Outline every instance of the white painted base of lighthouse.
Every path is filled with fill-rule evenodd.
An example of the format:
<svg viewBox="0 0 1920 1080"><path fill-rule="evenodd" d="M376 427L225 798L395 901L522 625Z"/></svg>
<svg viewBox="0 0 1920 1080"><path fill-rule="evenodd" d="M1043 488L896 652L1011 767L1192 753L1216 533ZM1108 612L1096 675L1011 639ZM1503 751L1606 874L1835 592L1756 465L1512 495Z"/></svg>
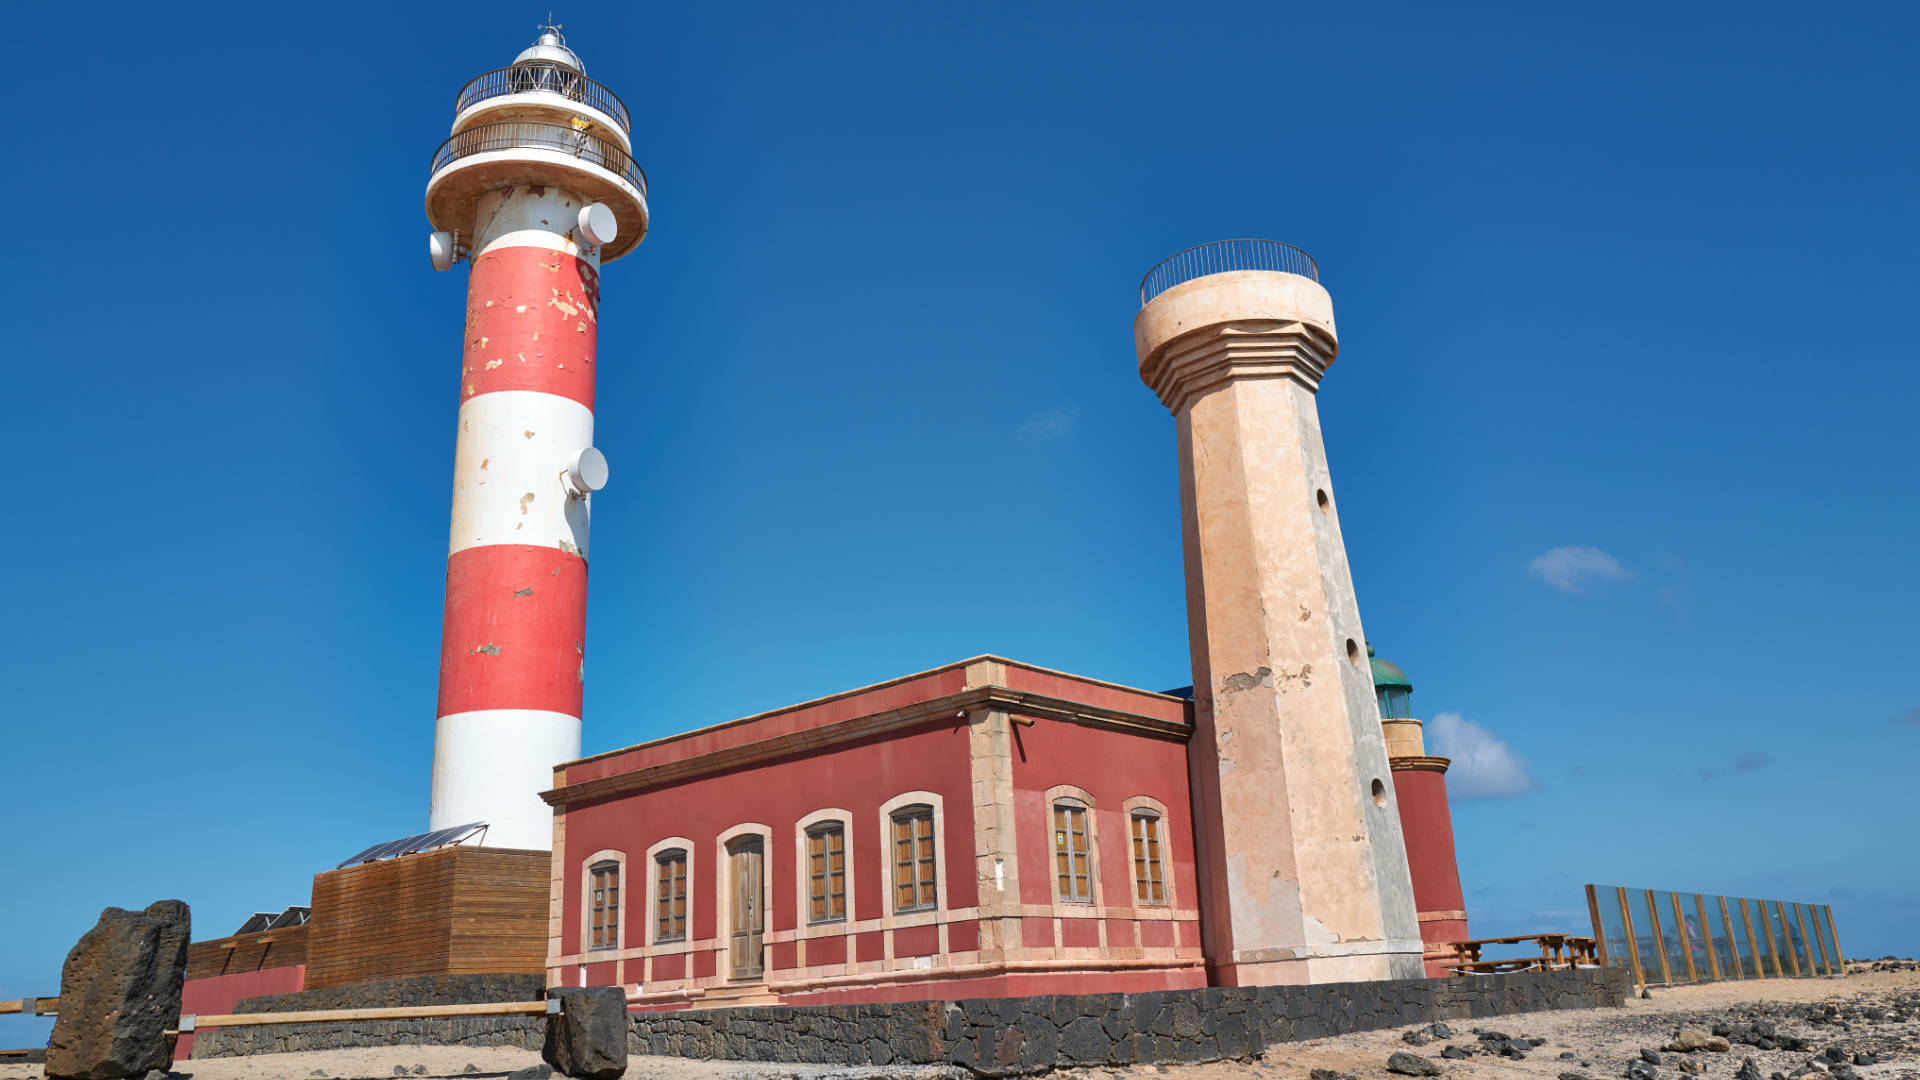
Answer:
<svg viewBox="0 0 1920 1080"><path fill-rule="evenodd" d="M561 713L538 710L501 709L472 711L439 717L436 726L430 828L437 829L483 820L489 826L483 842L489 847L551 850L554 812L537 794L552 787L553 766L580 756L581 720Z"/></svg>

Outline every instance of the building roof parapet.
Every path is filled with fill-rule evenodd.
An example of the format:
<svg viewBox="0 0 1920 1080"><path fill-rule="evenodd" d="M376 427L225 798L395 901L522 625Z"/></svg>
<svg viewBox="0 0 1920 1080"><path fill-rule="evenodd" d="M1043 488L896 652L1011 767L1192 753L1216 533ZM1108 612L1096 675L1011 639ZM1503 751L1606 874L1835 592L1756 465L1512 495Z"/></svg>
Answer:
<svg viewBox="0 0 1920 1080"><path fill-rule="evenodd" d="M966 720L969 710L998 709L1030 719L1071 723L1157 739L1184 742L1192 736L1191 722L1184 717L1177 721L1030 691L992 685L966 688L889 709L834 720L814 726L782 731L681 757L664 758L570 782L563 780L570 766L652 748L665 748L688 737L680 736L563 765L556 769L556 788L540 794L550 805L561 806L600 799L770 761L794 754L899 731L941 719ZM1140 691L1144 696L1156 698L1164 696Z"/></svg>
<svg viewBox="0 0 1920 1080"><path fill-rule="evenodd" d="M969 668L984 662L997 663L1012 668L1165 703L1171 711L1185 711L1191 708L1190 699L1013 660L993 654L981 654L933 668L675 734L578 758L558 765L559 769L603 761L623 755L663 747L705 736L710 736L811 710L817 710L843 703L851 707L839 718L845 719L875 711L861 708L853 699L924 680L947 676L951 692L965 688L964 675Z"/></svg>

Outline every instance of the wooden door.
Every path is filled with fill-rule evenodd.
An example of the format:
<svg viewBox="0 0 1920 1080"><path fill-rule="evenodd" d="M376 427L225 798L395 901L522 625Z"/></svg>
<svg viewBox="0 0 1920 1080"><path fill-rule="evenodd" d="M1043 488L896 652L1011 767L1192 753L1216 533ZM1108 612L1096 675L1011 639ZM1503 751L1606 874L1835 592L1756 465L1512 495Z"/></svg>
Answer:
<svg viewBox="0 0 1920 1080"><path fill-rule="evenodd" d="M761 838L754 836L737 839L728 845L730 890L730 966L732 979L757 978L763 974L762 948L765 927L763 905L763 877L764 855Z"/></svg>

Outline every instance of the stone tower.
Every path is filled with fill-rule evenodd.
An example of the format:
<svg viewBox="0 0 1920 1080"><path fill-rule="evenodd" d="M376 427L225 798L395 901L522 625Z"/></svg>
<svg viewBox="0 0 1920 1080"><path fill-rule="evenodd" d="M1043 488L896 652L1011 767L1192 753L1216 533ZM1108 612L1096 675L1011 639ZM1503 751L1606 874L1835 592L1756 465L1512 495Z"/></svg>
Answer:
<svg viewBox="0 0 1920 1080"><path fill-rule="evenodd" d="M1202 892L1203 946L1217 986L1420 978L1422 949L1400 820L1317 415L1315 391L1338 351L1332 307L1312 259L1297 248L1268 241L1228 241L1189 249L1147 274L1134 327L1140 374L1176 418L1196 727L1189 758Z"/></svg>

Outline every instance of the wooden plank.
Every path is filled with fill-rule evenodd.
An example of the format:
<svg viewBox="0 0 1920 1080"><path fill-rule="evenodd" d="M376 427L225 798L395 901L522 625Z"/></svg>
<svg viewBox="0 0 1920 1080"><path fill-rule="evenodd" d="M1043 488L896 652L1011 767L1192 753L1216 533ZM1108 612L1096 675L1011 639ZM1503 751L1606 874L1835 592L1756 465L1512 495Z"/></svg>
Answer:
<svg viewBox="0 0 1920 1080"><path fill-rule="evenodd" d="M1652 925L1650 931L1657 948L1663 985L1673 985L1673 979L1664 943L1664 935L1656 899L1652 890L1644 890Z"/></svg>
<svg viewBox="0 0 1920 1080"><path fill-rule="evenodd" d="M1779 932L1789 960L1793 976L1798 978L1802 974L1798 950L1794 949L1792 936L1788 930L1788 923L1785 909L1783 903L1777 900L1772 902L1778 919Z"/></svg>
<svg viewBox="0 0 1920 1080"><path fill-rule="evenodd" d="M1627 949L1636 983L1644 989L1646 982L1638 950L1634 926L1626 893L1625 887L1616 887L1622 917Z"/></svg>
<svg viewBox="0 0 1920 1080"><path fill-rule="evenodd" d="M292 1023L393 1020L467 1016L546 1014L550 1005L546 1001L528 1002L480 1003L447 1005L337 1010L319 1010L245 1014L217 1014L194 1017L195 1031L203 1028L253 1026Z"/></svg>
<svg viewBox="0 0 1920 1080"><path fill-rule="evenodd" d="M1813 940L1819 945L1821 962L1827 975L1837 974L1829 941L1829 934L1821 918L1819 907L1810 905L1801 905L1803 926L1807 923L1806 914L1812 914L1811 922L1814 936Z"/></svg>
<svg viewBox="0 0 1920 1080"><path fill-rule="evenodd" d="M190 944L186 978L194 979L261 970L265 968L293 966L306 963L308 924L197 942Z"/></svg>
<svg viewBox="0 0 1920 1080"><path fill-rule="evenodd" d="M1689 983L1696 983L1700 981L1692 955L1691 936L1686 924L1680 896L1677 892L1670 892L1672 910L1676 927L1676 932L1680 945Z"/></svg>
<svg viewBox="0 0 1920 1080"><path fill-rule="evenodd" d="M1829 905L1821 905L1826 917L1826 924L1833 941L1834 952L1839 965L1840 974L1845 974L1845 964L1844 953L1840 946L1837 936L1837 927Z"/></svg>
<svg viewBox="0 0 1920 1080"><path fill-rule="evenodd" d="M1734 977L1741 979L1748 977L1737 949L1738 935L1731 920L1730 910L1725 897L1720 895L1718 901L1723 927L1729 947L1729 955L1734 967Z"/></svg>
<svg viewBox="0 0 1920 1080"><path fill-rule="evenodd" d="M1770 962L1775 977L1785 977L1787 973L1779 954L1777 940L1773 927L1773 917L1767 909L1767 901L1759 900L1755 903L1759 911L1760 927L1764 932L1765 942L1767 946L1766 955Z"/></svg>
<svg viewBox="0 0 1920 1080"><path fill-rule="evenodd" d="M1820 945L1816 953L1817 939L1809 937L1805 914L1805 905L1796 902L1793 910L1796 922L1801 932L1801 942L1809 970L1807 974L1817 976L1821 974L1824 961L1824 946Z"/></svg>
<svg viewBox="0 0 1920 1080"><path fill-rule="evenodd" d="M1605 939L1605 934L1599 911L1596 888L1592 883L1585 887L1594 939L1597 945L1598 962L1602 967L1610 965Z"/></svg>
<svg viewBox="0 0 1920 1080"><path fill-rule="evenodd" d="M1761 938L1753 930L1753 909L1747 905L1747 897L1740 897L1740 917L1747 926L1747 947L1753 950L1753 978L1766 978L1766 953L1761 952Z"/></svg>
<svg viewBox="0 0 1920 1080"><path fill-rule="evenodd" d="M442 974L545 973L552 860L546 852L451 847L315 876L313 931L308 943L307 988L338 986L380 979Z"/></svg>
<svg viewBox="0 0 1920 1080"><path fill-rule="evenodd" d="M1719 963L1704 898L1702 894L1694 894L1698 924L1705 939L1703 950L1708 960L1712 980L1721 981L1723 977Z"/></svg>

